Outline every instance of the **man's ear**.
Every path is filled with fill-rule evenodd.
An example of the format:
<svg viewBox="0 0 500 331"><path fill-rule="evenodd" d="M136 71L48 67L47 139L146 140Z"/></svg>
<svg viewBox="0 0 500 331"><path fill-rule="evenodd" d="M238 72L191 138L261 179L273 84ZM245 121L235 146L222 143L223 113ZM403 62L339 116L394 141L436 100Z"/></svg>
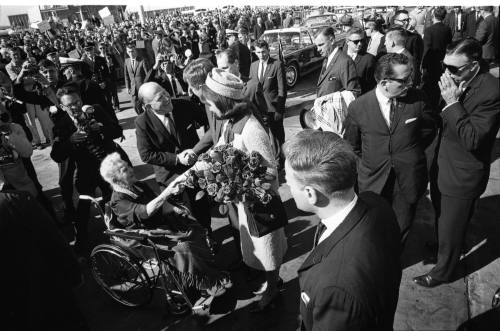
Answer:
<svg viewBox="0 0 500 331"><path fill-rule="evenodd" d="M316 205L318 201L318 193L313 187L309 186L305 186L304 190L308 201L311 205Z"/></svg>

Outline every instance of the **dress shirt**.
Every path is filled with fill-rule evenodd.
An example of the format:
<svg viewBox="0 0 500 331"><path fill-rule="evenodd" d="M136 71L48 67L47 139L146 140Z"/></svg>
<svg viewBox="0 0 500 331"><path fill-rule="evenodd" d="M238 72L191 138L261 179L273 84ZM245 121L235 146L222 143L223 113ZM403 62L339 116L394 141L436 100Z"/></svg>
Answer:
<svg viewBox="0 0 500 331"><path fill-rule="evenodd" d="M172 117L165 114L159 114L154 111L152 111L155 115L161 122L165 127L169 133L175 136L175 132L172 132L172 127L174 127L175 126L172 119ZM172 121L172 122L170 125L169 121ZM173 126L170 126L171 124Z"/></svg>
<svg viewBox="0 0 500 331"><path fill-rule="evenodd" d="M132 59L131 57L131 63L132 69L135 69L135 65L136 59Z"/></svg>
<svg viewBox="0 0 500 331"><path fill-rule="evenodd" d="M320 221L327 227L321 235L318 241L318 244L330 236L336 229L345 219L355 206L358 199L356 193L352 201L342 209L333 215Z"/></svg>
<svg viewBox="0 0 500 331"><path fill-rule="evenodd" d="M383 34L378 31L372 31L372 33L370 37L370 41L368 46L367 53L369 53L373 55L373 56L377 56L377 51L381 41L381 39L383 36Z"/></svg>
<svg viewBox="0 0 500 331"><path fill-rule="evenodd" d="M261 78L261 74L264 75L266 71L268 60L268 59L264 61L259 61L258 76L260 82L263 78L262 76ZM263 70L262 68L263 65Z"/></svg>
<svg viewBox="0 0 500 331"><path fill-rule="evenodd" d="M337 52L339 48L337 46L334 50L328 57L326 68L328 68L329 64L330 64L333 58Z"/></svg>
<svg viewBox="0 0 500 331"><path fill-rule="evenodd" d="M347 51L347 55L353 59L353 61L356 59L357 53L353 53L348 50Z"/></svg>
<svg viewBox="0 0 500 331"><path fill-rule="evenodd" d="M383 117L389 128L390 126L390 118L391 100L385 96L383 94L379 87L378 85L375 92L377 100Z"/></svg>
<svg viewBox="0 0 500 331"><path fill-rule="evenodd" d="M462 14L461 12L460 12L456 14L456 29L457 31L461 31Z"/></svg>

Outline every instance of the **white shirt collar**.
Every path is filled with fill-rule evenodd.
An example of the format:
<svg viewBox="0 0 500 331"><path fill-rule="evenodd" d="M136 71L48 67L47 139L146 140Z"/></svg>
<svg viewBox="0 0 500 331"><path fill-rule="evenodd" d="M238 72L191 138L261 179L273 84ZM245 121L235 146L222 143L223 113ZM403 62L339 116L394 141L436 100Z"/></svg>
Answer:
<svg viewBox="0 0 500 331"><path fill-rule="evenodd" d="M345 219L355 206L357 202L358 198L355 193L353 200L342 209L337 212L329 217L320 221L326 226L325 230L322 234L318 242L318 244L330 236L338 227Z"/></svg>
<svg viewBox="0 0 500 331"><path fill-rule="evenodd" d="M404 52L405 48L403 48L399 50L394 53L400 54Z"/></svg>
<svg viewBox="0 0 500 331"><path fill-rule="evenodd" d="M377 86L375 91L377 99L380 104L389 104L390 102L390 98L386 97L381 91L379 86Z"/></svg>
<svg viewBox="0 0 500 331"><path fill-rule="evenodd" d="M327 68L331 62L333 58L337 52L339 48L337 46L332 53L328 56L327 64Z"/></svg>

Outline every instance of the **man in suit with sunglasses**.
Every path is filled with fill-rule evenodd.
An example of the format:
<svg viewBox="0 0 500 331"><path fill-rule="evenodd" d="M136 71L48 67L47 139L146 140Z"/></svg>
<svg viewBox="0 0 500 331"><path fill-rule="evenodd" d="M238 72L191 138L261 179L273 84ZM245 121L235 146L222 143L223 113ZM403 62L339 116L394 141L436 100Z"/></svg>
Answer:
<svg viewBox="0 0 500 331"><path fill-rule="evenodd" d="M443 62L445 70L439 82L439 87L445 105L441 112L442 124L437 160L437 183L431 183L431 188L438 188L432 195L432 201L436 212L438 244L436 266L428 273L414 278L414 282L423 287L432 287L452 281L460 258L467 228L477 201L486 188L489 176L492 150L500 124L500 92L497 78L493 77L484 66L480 66L482 51L480 43L473 39L466 39L451 43L447 48Z"/></svg>
<svg viewBox="0 0 500 331"><path fill-rule="evenodd" d="M369 91L375 87L376 83L374 76L374 72L376 61L375 57L364 50L365 34L361 28L354 27L347 31L346 40L346 46L344 50L348 56L353 59L361 87L361 95Z"/></svg>

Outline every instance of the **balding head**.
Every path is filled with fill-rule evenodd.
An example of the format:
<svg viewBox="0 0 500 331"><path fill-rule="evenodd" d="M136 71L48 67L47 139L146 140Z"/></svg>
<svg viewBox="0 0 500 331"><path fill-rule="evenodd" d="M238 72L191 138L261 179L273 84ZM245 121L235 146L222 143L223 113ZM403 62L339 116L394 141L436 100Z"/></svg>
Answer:
<svg viewBox="0 0 500 331"><path fill-rule="evenodd" d="M139 101L141 102L142 106L145 110L150 109L158 114L166 114L171 112L173 108L170 96L168 92L156 82L147 82L142 85L139 89L138 94Z"/></svg>

